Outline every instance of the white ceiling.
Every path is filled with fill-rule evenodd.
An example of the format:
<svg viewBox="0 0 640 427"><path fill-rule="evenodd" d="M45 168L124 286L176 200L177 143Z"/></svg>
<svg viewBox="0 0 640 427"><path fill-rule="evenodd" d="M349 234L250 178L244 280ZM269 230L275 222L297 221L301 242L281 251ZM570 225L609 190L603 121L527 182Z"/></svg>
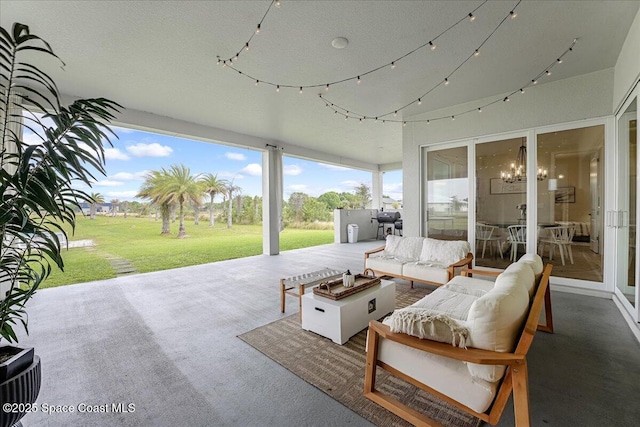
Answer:
<svg viewBox="0 0 640 427"><path fill-rule="evenodd" d="M244 45L267 8L270 1L1 1L0 8L1 25L8 29L15 20L29 25L32 32L46 39L66 64L64 72L57 67L50 70L64 95L84 97L104 96L120 103L127 108L273 140L372 164L401 162L401 124L347 121L336 116L318 99L319 90L281 90L279 94L271 87L255 84L229 69L216 65L216 55L229 58ZM286 84L303 85L332 81L362 73L391 61L431 39L483 2L469 1L282 1L281 8L272 8L262 26L262 30L236 64L239 69L258 78ZM453 75L451 85L434 90L422 103L399 114L404 117L514 90L551 63L576 38L580 39L573 52L544 80L556 80L613 67L639 5L639 1L526 1L517 6L518 18L506 22L484 46L479 57L474 58ZM438 40L436 51L422 50L398 63L395 69L386 68L363 79L360 85L350 82L332 86L326 94L334 102L372 117L390 111L418 97L444 78L475 49L517 2L492 0L477 11L474 23L465 21ZM330 42L339 35L350 39L348 48L335 50Z"/></svg>

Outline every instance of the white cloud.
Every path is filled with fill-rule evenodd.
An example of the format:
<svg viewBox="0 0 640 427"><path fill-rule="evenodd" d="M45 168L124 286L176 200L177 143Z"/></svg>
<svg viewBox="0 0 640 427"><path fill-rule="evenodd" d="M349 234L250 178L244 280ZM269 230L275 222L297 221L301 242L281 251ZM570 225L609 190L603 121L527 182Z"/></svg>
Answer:
<svg viewBox="0 0 640 427"><path fill-rule="evenodd" d="M166 157L170 156L173 151L172 147L161 145L157 143L152 143L148 144L144 143L138 143L138 144L127 146L126 149L129 153L136 157Z"/></svg>
<svg viewBox="0 0 640 427"><path fill-rule="evenodd" d="M226 152L225 155L225 157L231 160L244 161L246 160L246 156L244 154L235 152Z"/></svg>
<svg viewBox="0 0 640 427"><path fill-rule="evenodd" d="M105 199L112 198L135 198L138 193L138 191L134 190L131 190L127 191L114 191L106 192L105 195Z"/></svg>
<svg viewBox="0 0 640 427"><path fill-rule="evenodd" d="M307 185L303 184L295 184L287 186L287 189L293 192L303 192L307 193L309 192L309 188Z"/></svg>
<svg viewBox="0 0 640 427"><path fill-rule="evenodd" d="M352 169L346 167L335 165L322 163L318 163L318 165L324 168L335 171L351 171Z"/></svg>
<svg viewBox="0 0 640 427"><path fill-rule="evenodd" d="M108 187L119 186L124 185L124 183L120 181L105 179L106 180L101 180L94 183L93 182L93 186L99 186Z"/></svg>
<svg viewBox="0 0 640 427"><path fill-rule="evenodd" d="M301 174L303 170L300 166L296 165L287 165L283 167L283 174L285 175L296 176Z"/></svg>
<svg viewBox="0 0 640 427"><path fill-rule="evenodd" d="M244 173L248 175L257 176L261 176L262 174L262 166L256 163L251 163L253 164L249 164L240 171L240 172Z"/></svg>
<svg viewBox="0 0 640 427"><path fill-rule="evenodd" d="M217 172L217 177L221 179L234 180L238 179L242 179L246 178L242 175L238 173L226 171L219 171L221 172Z"/></svg>
<svg viewBox="0 0 640 427"><path fill-rule="evenodd" d="M339 184L343 187L344 187L348 188L352 190L362 184L358 181L352 180L345 180L347 181L343 181Z"/></svg>
<svg viewBox="0 0 640 427"><path fill-rule="evenodd" d="M145 176L149 171L143 170L145 171L140 171L132 173L126 172L119 172L115 174L109 176L110 179L122 181L140 181L144 180Z"/></svg>
<svg viewBox="0 0 640 427"><path fill-rule="evenodd" d="M120 151L119 149L115 148L106 148L105 151L105 158L108 160L129 160L130 158L127 154Z"/></svg>
<svg viewBox="0 0 640 427"><path fill-rule="evenodd" d="M383 192L386 193L402 193L403 189L403 184L401 183L390 183L388 184L384 184L383 187Z"/></svg>

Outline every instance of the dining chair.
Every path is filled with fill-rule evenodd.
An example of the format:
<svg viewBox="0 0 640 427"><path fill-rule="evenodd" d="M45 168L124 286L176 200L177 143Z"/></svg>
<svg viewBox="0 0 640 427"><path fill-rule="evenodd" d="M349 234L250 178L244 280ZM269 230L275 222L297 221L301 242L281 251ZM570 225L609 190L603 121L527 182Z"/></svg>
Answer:
<svg viewBox="0 0 640 427"><path fill-rule="evenodd" d="M571 264L574 263L571 246L573 237L574 237L576 227L573 225L561 225L563 226L549 227L545 228L546 237L540 239L540 243L542 246L541 254L543 254L545 245L549 245L549 260L552 261L556 245L560 253L562 265L565 265L565 254L568 254Z"/></svg>
<svg viewBox="0 0 640 427"><path fill-rule="evenodd" d="M512 225L507 227L508 233L508 240L511 245L511 256L510 258L512 262L516 262L519 246L522 245L526 253L526 225Z"/></svg>
<svg viewBox="0 0 640 427"><path fill-rule="evenodd" d="M487 241L489 244L490 253L492 256L493 252L492 243L495 242L496 249L499 253L501 258L503 258L502 250L501 245L498 227L480 223L476 223L476 248L481 241L482 243L482 253L481 258L484 258Z"/></svg>

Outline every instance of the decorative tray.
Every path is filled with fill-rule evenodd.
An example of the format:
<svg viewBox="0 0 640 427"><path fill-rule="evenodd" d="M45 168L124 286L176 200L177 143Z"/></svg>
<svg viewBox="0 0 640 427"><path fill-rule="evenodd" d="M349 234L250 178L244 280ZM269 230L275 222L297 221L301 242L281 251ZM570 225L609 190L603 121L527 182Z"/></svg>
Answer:
<svg viewBox="0 0 640 427"><path fill-rule="evenodd" d="M380 278L373 277L362 274L355 274L355 283L353 287L345 287L342 278L325 282L313 288L314 294L334 300L339 300L374 286L380 283Z"/></svg>

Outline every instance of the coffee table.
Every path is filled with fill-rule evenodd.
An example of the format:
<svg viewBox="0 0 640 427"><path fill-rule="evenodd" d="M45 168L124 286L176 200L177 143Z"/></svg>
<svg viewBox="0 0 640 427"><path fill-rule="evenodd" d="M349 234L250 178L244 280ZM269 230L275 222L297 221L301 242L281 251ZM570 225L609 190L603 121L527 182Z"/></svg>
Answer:
<svg viewBox="0 0 640 427"><path fill-rule="evenodd" d="M362 291L340 300L332 300L312 293L304 294L302 298L302 328L330 339L334 342L341 345L347 342L349 338L366 328L371 320L378 320L395 309L395 282L388 280L381 280L380 284L373 286Z"/></svg>

